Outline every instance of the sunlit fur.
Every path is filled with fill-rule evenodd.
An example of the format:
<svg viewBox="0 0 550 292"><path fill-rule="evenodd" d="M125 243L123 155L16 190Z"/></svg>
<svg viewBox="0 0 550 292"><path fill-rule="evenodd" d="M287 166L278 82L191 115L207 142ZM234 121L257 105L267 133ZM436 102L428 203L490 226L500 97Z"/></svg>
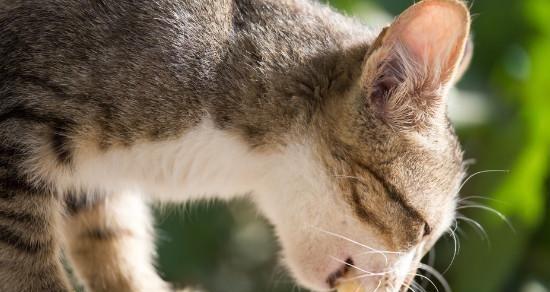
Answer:
<svg viewBox="0 0 550 292"><path fill-rule="evenodd" d="M0 0L0 235L0 292L71 291L59 258L64 247L80 281L91 291L162 291L170 289L154 271L153 233L146 203L153 201L172 203L248 196L273 226L282 247L281 258L299 284L316 291L329 291L345 281L357 280L363 290L392 292L407 290L419 268L435 273L419 261L454 221L464 171L461 148L446 115L446 94L463 70L470 22L468 9L458 0L426 0L415 4L379 33L318 3L304 0L245 0L135 1Z"/></svg>

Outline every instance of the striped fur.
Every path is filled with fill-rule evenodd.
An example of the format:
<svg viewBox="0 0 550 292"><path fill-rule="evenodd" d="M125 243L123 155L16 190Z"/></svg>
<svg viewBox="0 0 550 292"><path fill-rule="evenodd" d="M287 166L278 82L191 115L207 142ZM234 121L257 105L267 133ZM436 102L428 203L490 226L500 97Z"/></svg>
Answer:
<svg viewBox="0 0 550 292"><path fill-rule="evenodd" d="M445 114L446 94L461 73L470 21L466 6L458 0L424 0L408 9L380 34L324 5L307 0L116 0L0 0L0 292L70 291L59 258L62 247L88 291L167 291L171 288L155 273L152 225L146 201L180 202L216 198L228 199L247 194L274 226L282 247L283 260L298 282L309 289L327 291L356 270L342 268L347 262L374 273L392 270L390 275L365 278L361 284L367 290L378 286L390 292L408 288L407 275L415 270L420 258L452 222L463 168L461 148ZM353 242L364 242L374 250L395 251L384 258Z"/></svg>
<svg viewBox="0 0 550 292"><path fill-rule="evenodd" d="M70 215L65 219L64 232L69 257L74 264L79 275L85 282L86 287L91 291L107 292L112 291L128 292L167 291L169 287L157 275L153 266L154 247L152 237L152 228L148 208L138 195L124 193L79 205L72 205Z"/></svg>

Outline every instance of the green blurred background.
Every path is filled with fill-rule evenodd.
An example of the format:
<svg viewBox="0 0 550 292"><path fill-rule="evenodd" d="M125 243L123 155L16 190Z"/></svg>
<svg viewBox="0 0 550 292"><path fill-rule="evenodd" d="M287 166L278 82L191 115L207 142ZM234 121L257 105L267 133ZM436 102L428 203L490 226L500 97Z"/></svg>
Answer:
<svg viewBox="0 0 550 292"><path fill-rule="evenodd" d="M471 3L475 52L470 70L452 94L450 112L464 147L466 158L475 160L470 167L469 173L486 170L509 170L505 172L482 173L470 179L461 192L462 196L500 211L508 217L515 231L491 212L477 208L460 209L461 213L479 222L486 230L487 238L467 222L459 222L460 251L445 277L455 292L482 292L505 291L538 292L550 291L550 218L549 213L550 190L550 0L478 0ZM156 211L159 233L159 267L164 278L181 287L192 285L205 288L208 292L231 292L300 291L277 262L278 246L271 229L249 203L243 201L229 203L202 203ZM413 0L331 0L330 4L348 14L356 16L375 26L389 22L393 16L412 4ZM454 246L450 236L445 236L437 245L435 267L443 272L451 263Z"/></svg>

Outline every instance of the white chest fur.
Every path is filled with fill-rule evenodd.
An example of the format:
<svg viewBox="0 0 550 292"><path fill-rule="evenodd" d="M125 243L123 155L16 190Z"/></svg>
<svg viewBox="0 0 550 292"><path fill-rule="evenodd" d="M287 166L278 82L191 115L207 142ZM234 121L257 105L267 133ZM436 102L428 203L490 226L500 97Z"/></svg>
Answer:
<svg viewBox="0 0 550 292"><path fill-rule="evenodd" d="M75 158L75 172L72 176L72 182L86 189L105 189L109 191L128 190L139 190L163 200L184 200L216 196L227 199L236 194L244 194L253 190L272 168L273 155L261 154L252 150L237 136L215 128L211 120L207 120L178 138L159 142L141 142L129 147L122 147L102 153L87 153L82 151Z"/></svg>

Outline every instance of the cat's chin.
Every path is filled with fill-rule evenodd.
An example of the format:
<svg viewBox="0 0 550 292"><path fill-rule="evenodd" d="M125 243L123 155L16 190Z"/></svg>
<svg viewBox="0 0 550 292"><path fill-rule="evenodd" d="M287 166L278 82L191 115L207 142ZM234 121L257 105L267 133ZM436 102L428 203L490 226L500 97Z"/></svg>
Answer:
<svg viewBox="0 0 550 292"><path fill-rule="evenodd" d="M291 247L285 248L284 242L281 261L294 279L299 285L312 291L334 291L333 287L330 286L327 280L334 272L338 271L341 267L337 262L325 259L312 249L308 249L305 252L296 250ZM303 255L308 254L308 256Z"/></svg>
<svg viewBox="0 0 550 292"><path fill-rule="evenodd" d="M392 255L384 255L382 260L376 255L368 259L357 257L353 259L346 255L358 253L344 253L320 247L319 245L304 249L292 248L285 249L283 243L283 252L285 256L283 261L297 282L302 286L313 291L333 291L353 279L359 289L353 292L380 291L397 292L408 291L409 284L413 281L419 259L415 257L415 251L398 256ZM383 271L388 270L388 263L392 271L391 275ZM338 246L338 243L331 243L330 246ZM346 250L342 246L339 250Z"/></svg>

